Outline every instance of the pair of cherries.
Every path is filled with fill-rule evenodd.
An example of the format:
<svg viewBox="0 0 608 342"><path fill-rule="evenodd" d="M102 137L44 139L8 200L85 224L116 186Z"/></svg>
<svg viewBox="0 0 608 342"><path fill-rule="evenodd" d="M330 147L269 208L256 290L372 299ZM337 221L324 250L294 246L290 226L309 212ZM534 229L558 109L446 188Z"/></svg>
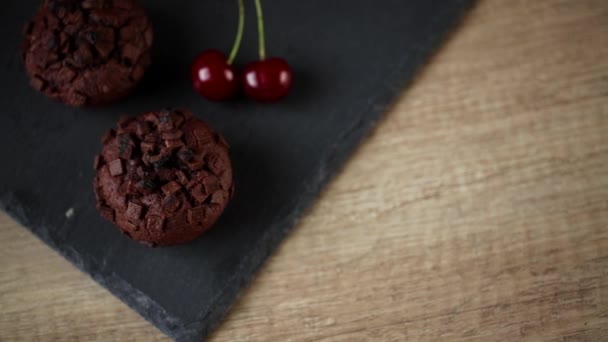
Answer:
<svg viewBox="0 0 608 342"><path fill-rule="evenodd" d="M260 102L274 102L280 100L288 94L292 84L292 72L288 63L283 59L275 57L253 62L245 67L240 78L236 68L231 64L223 53L217 50L207 50L198 55L194 60L191 67L191 80L196 91L207 99L215 101L222 101L234 97L242 84L243 92L247 97Z"/></svg>
<svg viewBox="0 0 608 342"><path fill-rule="evenodd" d="M280 100L288 94L292 84L292 71L288 63L283 59L276 57L266 58L264 31L261 0L255 0L258 25L259 43L259 52L260 60L247 64L241 75L232 64L239 49L243 34L244 26L244 5L243 0L238 0L239 10L239 21L237 33L232 50L228 59L222 52L215 50L208 50L201 53L195 58L191 66L190 75L194 89L201 95L210 100L221 101L229 99L235 96L241 86L246 96L260 102L274 102Z"/></svg>

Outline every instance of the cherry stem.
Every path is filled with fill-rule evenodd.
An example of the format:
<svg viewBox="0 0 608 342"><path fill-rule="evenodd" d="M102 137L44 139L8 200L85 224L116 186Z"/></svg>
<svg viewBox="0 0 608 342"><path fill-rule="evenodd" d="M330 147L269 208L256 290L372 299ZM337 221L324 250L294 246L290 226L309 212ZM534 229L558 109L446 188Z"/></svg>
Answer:
<svg viewBox="0 0 608 342"><path fill-rule="evenodd" d="M238 0L238 6L239 18L237 32L233 46L229 56L228 63L230 65L232 64L240 48L241 43L243 35L245 18L244 0Z"/></svg>
<svg viewBox="0 0 608 342"><path fill-rule="evenodd" d="M262 9L261 0L255 0L256 9L257 17L258 30L259 40L259 54L260 60L264 60L266 57L265 44L264 23Z"/></svg>

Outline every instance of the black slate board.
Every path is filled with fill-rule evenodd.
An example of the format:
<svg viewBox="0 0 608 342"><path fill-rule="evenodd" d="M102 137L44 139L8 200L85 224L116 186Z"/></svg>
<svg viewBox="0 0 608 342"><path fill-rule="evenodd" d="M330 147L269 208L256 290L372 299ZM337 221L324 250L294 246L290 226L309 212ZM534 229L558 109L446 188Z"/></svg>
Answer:
<svg viewBox="0 0 608 342"><path fill-rule="evenodd" d="M3 42L0 58L2 96L0 100L0 203L2 208L50 245L170 336L179 341L198 341L205 337L223 316L240 291L312 202L328 179L335 174L349 155L472 1L466 0L427 1L423 0L307 0L265 1L268 50L271 55L284 56L296 70L295 87L290 99L274 105L259 105L242 100L219 104L206 102L192 93L187 77L189 63L198 51L213 47L230 50L236 19L236 1L186 1L142 0L154 22L156 34L152 67L137 92L127 100L113 106L86 110L69 108L48 100L30 88L24 74L19 52L22 28L39 2L10 0L3 3L0 24ZM100 149L99 138L124 113L134 114L167 106L188 107L223 133L231 144L237 184L236 198L215 229L193 243L176 247L151 249L131 241L98 216L94 208L92 157ZM245 41L237 61L241 64L255 58L257 47L253 5L248 1L248 19ZM64 213L72 207L75 215L68 219Z"/></svg>

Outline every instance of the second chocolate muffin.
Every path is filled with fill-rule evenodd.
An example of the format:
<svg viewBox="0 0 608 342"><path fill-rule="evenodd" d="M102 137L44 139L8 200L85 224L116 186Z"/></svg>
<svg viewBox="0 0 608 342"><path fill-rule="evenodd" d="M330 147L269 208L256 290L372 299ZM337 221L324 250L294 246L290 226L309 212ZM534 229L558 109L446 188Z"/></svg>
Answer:
<svg viewBox="0 0 608 342"><path fill-rule="evenodd" d="M165 110L158 112L149 112L134 118L124 118L119 121L117 129L109 131L102 140L103 148L101 155L95 158L94 165L97 173L94 182L98 209L103 217L114 223L126 234L132 238L148 245L175 245L193 240L213 225L226 207L234 191L232 168L228 153L228 145L222 136L214 132L208 124L196 118L187 110Z"/></svg>
<svg viewBox="0 0 608 342"><path fill-rule="evenodd" d="M73 106L96 105L109 103L126 96L142 78L145 70L150 65L150 50L153 40L152 26L142 7L134 0L45 0L26 28L26 35L23 45L23 57L26 71L33 86L47 96Z"/></svg>

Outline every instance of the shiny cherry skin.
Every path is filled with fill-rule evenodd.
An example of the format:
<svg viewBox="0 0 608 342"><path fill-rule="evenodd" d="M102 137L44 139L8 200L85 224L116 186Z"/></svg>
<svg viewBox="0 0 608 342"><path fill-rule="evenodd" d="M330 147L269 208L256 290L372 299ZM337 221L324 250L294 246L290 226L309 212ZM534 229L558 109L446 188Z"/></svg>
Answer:
<svg viewBox="0 0 608 342"><path fill-rule="evenodd" d="M210 100L217 101L227 100L235 95L239 86L239 81L237 71L233 66L229 64L224 54L216 50L208 50L199 54L194 60L191 66L190 74L193 87L199 94Z"/></svg>
<svg viewBox="0 0 608 342"><path fill-rule="evenodd" d="M280 58L275 57L253 62L247 65L244 70L242 78L243 89L246 96L254 100L261 102L275 102L286 96L291 88L293 76L291 68L287 62Z"/></svg>

